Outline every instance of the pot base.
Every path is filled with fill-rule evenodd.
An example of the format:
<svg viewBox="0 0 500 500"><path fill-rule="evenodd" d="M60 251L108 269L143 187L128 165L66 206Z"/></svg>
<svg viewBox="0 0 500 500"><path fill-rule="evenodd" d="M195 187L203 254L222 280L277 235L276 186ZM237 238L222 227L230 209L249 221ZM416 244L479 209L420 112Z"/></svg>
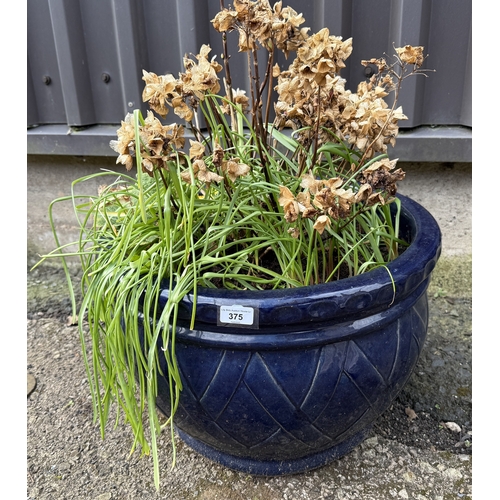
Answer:
<svg viewBox="0 0 500 500"><path fill-rule="evenodd" d="M236 471L258 476L279 476L306 472L323 466L347 454L365 440L371 430L371 426L364 429L348 439L326 450L312 454L303 458L279 461L280 460L259 460L240 457L219 451L203 442L190 436L178 428L176 430L179 436L188 446L201 455L219 464Z"/></svg>

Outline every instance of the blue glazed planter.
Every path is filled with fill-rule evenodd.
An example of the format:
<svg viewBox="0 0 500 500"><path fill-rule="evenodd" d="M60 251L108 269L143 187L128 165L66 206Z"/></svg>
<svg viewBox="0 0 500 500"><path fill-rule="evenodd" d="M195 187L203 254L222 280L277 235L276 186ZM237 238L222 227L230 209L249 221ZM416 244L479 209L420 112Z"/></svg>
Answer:
<svg viewBox="0 0 500 500"><path fill-rule="evenodd" d="M187 298L183 304L175 349L184 387L174 422L180 437L197 452L229 468L257 475L278 475L306 471L323 465L349 452L365 438L374 422L389 406L405 384L415 366L426 337L428 314L427 286L441 250L441 233L435 220L421 205L401 195L403 211L403 235L411 244L404 253L388 266L396 287L395 293L387 269L381 268L359 276L331 283L295 289L257 292L210 290L199 291L197 299L197 318L194 330L188 328L192 303ZM253 312L253 325L238 326L220 324L221 307L242 306ZM170 407L168 382L160 378L157 407L167 415ZM163 290L161 302L166 303L169 290Z"/></svg>

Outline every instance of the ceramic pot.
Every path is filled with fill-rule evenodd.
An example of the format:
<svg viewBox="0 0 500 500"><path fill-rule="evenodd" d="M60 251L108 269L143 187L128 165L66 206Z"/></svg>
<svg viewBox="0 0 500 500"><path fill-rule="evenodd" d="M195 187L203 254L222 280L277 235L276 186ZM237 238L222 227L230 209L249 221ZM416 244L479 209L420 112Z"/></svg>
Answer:
<svg viewBox="0 0 500 500"><path fill-rule="evenodd" d="M188 328L192 304L188 296L182 304L176 343L176 352L183 385L175 422L180 437L197 452L232 469L259 475L278 475L306 471L323 465L349 452L366 437L376 419L389 407L412 373L425 341L428 321L427 287L441 250L441 233L436 221L423 206L402 195L402 236L412 244L386 268L379 268L359 276L331 283L294 289L267 291L234 291L209 289L198 291L195 329ZM168 383L162 377L159 381L157 407L168 415L170 404ZM169 290L163 290L161 302L166 302Z"/></svg>

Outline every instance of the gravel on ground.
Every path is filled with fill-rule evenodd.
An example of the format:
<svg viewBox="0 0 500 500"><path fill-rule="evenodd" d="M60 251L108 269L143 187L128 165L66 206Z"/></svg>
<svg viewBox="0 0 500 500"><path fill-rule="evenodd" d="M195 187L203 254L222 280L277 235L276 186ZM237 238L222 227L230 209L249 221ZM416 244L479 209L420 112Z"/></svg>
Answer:
<svg viewBox="0 0 500 500"><path fill-rule="evenodd" d="M159 499L186 500L321 500L384 500L388 499L443 500L472 499L472 343L471 260L462 258L440 260L429 289L430 313L428 336L421 357L411 378L391 407L379 418L367 440L346 456L314 471L282 477L254 477L222 467L199 455L177 439L177 463L173 470L168 432L160 436L161 483L159 493L154 488L152 459L130 451L132 444L130 431L120 424L115 429L111 421L104 441L100 435L98 425L92 421L92 408L77 329L65 321L71 312L62 271L53 266L40 267L28 273L27 344L28 397L27 404L27 500L150 500Z"/></svg>

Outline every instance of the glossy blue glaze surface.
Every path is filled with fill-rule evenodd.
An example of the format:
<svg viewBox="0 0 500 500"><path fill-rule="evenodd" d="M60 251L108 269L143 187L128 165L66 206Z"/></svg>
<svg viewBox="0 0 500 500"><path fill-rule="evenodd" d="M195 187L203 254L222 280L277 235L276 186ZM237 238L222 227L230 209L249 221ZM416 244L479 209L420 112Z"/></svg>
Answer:
<svg viewBox="0 0 500 500"><path fill-rule="evenodd" d="M381 268L353 278L312 287L262 292L238 292L222 290L198 291L197 320L193 331L188 328L192 304L189 298L184 302L181 324L177 332L176 350L183 386L180 405L174 420L181 436L193 448L209 458L234 469L253 474L273 475L305 471L324 464L348 452L364 438L374 422L390 405L410 376L423 346L427 330L428 313L427 286L441 250L441 233L435 220L421 205L401 195L404 217L403 235L411 244L404 253L388 266L396 286L395 293L387 270ZM222 305L244 305L258 310L259 328L242 328L217 325L218 308ZM157 405L167 415L170 407L168 382L162 378L159 382ZM161 299L164 304L169 290L163 290Z"/></svg>

